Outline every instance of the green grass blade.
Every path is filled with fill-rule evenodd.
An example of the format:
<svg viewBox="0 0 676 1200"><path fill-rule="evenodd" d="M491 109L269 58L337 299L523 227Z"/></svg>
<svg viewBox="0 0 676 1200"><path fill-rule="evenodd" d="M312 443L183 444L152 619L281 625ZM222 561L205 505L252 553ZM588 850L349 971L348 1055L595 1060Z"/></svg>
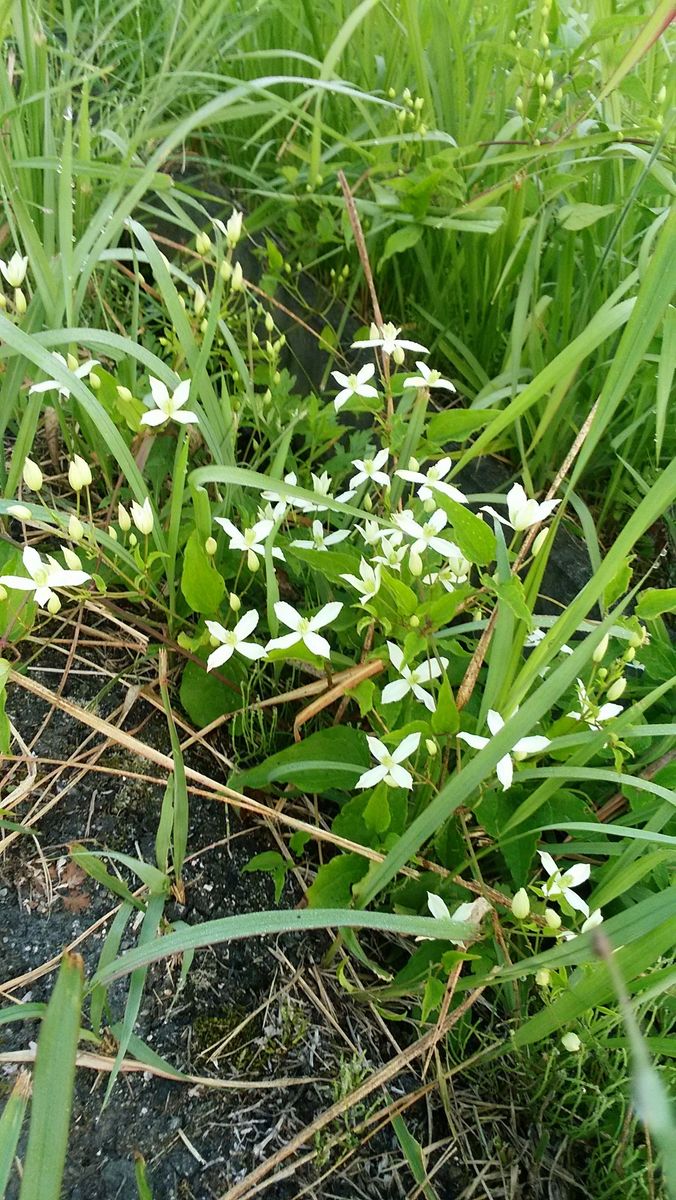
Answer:
<svg viewBox="0 0 676 1200"><path fill-rule="evenodd" d="M18 1075L0 1118L0 1197L4 1197L14 1161L21 1129L31 1092L31 1077L27 1071L21 1070Z"/></svg>

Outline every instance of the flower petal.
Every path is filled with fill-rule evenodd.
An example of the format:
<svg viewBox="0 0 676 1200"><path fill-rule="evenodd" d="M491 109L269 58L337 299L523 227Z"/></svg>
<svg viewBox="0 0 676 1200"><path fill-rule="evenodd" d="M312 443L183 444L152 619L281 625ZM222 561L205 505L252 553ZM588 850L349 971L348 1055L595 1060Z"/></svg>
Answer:
<svg viewBox="0 0 676 1200"><path fill-rule="evenodd" d="M400 765L396 764L390 768L388 774L390 779L399 787L408 790L412 789L413 785L413 779L411 773L405 768Z"/></svg>
<svg viewBox="0 0 676 1200"><path fill-rule="evenodd" d="M154 401L158 408L165 410L169 403L169 394L167 386L160 380L149 375L149 384L151 393Z"/></svg>
<svg viewBox="0 0 676 1200"><path fill-rule="evenodd" d="M284 601L277 601L274 606L275 613L282 622L297 633L302 617L291 605Z"/></svg>
<svg viewBox="0 0 676 1200"><path fill-rule="evenodd" d="M331 654L330 646L326 638L313 631L309 631L303 636L302 640L309 651L313 654L324 659L329 659Z"/></svg>
<svg viewBox="0 0 676 1200"><path fill-rule="evenodd" d="M387 773L387 768L381 765L379 765L369 769L362 774L356 782L355 787L359 789L369 788L376 785L384 779Z"/></svg>
<svg viewBox="0 0 676 1200"><path fill-rule="evenodd" d="M233 645L222 645L213 651L209 656L207 660L207 671L210 671L222 665L230 659L234 651Z"/></svg>
<svg viewBox="0 0 676 1200"><path fill-rule="evenodd" d="M158 408L154 408L146 411L141 417L140 424L153 427L162 425L169 420L167 414Z"/></svg>
<svg viewBox="0 0 676 1200"><path fill-rule="evenodd" d="M539 735L535 735L520 739L513 748L515 752L530 754L541 752L547 749L550 743L550 739Z"/></svg>
<svg viewBox="0 0 676 1200"><path fill-rule="evenodd" d="M174 409L181 408L187 401L189 396L191 383L190 379L183 379L178 385L174 391L172 401Z"/></svg>
<svg viewBox="0 0 676 1200"><path fill-rule="evenodd" d="M392 753L392 757L396 763L400 763L416 751L419 745L421 737L420 731L408 735L404 738Z"/></svg>
<svg viewBox="0 0 676 1200"><path fill-rule="evenodd" d="M489 739L485 737L465 732L458 732L456 736L474 749L483 749L488 744Z"/></svg>
<svg viewBox="0 0 676 1200"><path fill-rule="evenodd" d="M242 616L235 626L233 631L235 636L238 641L243 640L249 636L254 630L258 624L259 616L257 610L252 609Z"/></svg>
<svg viewBox="0 0 676 1200"><path fill-rule="evenodd" d="M567 888L563 890L563 895L570 906L577 911L582 912L587 918L589 915L589 907L586 901L579 896L576 892Z"/></svg>
<svg viewBox="0 0 676 1200"><path fill-rule="evenodd" d="M496 774L498 779L502 785L503 790L508 790L511 786L513 778L513 763L509 753L500 759L496 766Z"/></svg>
<svg viewBox="0 0 676 1200"><path fill-rule="evenodd" d="M403 698L410 689L406 681L401 678L388 684L383 688L381 696L381 703L386 704L393 703Z"/></svg>
<svg viewBox="0 0 676 1200"><path fill-rule="evenodd" d="M245 657L252 660L263 657L266 653L266 649L263 647L257 644L249 642L240 642L236 648L239 653Z"/></svg>
<svg viewBox="0 0 676 1200"><path fill-rule="evenodd" d="M287 649L298 644L300 640L300 636L297 631L274 638L268 641L266 648L266 652L276 649Z"/></svg>
<svg viewBox="0 0 676 1200"><path fill-rule="evenodd" d="M311 618L310 625L313 632L331 623L337 618L343 607L343 603L334 601L329 603L324 606Z"/></svg>
<svg viewBox="0 0 676 1200"><path fill-rule="evenodd" d="M434 893L427 892L427 902L428 908L433 917L438 920L451 920L451 915L449 910L444 900L439 896Z"/></svg>
<svg viewBox="0 0 676 1200"><path fill-rule="evenodd" d="M567 885L571 887L578 887L590 878L591 870L590 864L575 864L564 871Z"/></svg>
<svg viewBox="0 0 676 1200"><path fill-rule="evenodd" d="M559 874L559 868L553 858L548 852L539 850L538 852L542 866L550 877Z"/></svg>

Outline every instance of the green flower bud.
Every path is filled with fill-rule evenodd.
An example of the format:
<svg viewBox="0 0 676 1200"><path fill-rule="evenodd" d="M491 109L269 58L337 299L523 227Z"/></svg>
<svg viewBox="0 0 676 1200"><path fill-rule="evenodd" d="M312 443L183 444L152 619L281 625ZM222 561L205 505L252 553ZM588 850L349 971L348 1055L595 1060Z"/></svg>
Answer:
<svg viewBox="0 0 676 1200"><path fill-rule="evenodd" d="M19 520L25 521L31 518L31 512L29 508L24 505L18 504L10 505L7 510L8 514Z"/></svg>
<svg viewBox="0 0 676 1200"><path fill-rule="evenodd" d="M68 535L71 540L77 543L81 541L84 536L85 531L82 523L76 515L72 514L70 517L68 525Z"/></svg>
<svg viewBox="0 0 676 1200"><path fill-rule="evenodd" d="M95 371L90 372L88 379L89 383L92 390L97 391L101 388L101 378Z"/></svg>
<svg viewBox="0 0 676 1200"><path fill-rule="evenodd" d="M607 651L609 642L609 634L606 633L593 652L592 659L595 663L600 663Z"/></svg>
<svg viewBox="0 0 676 1200"><path fill-rule="evenodd" d="M212 557L216 553L217 547L217 543L214 537L211 536L206 539L205 544L205 551L208 556Z"/></svg>
<svg viewBox="0 0 676 1200"><path fill-rule="evenodd" d="M542 968L535 973L535 981L537 985L542 988L546 988L550 986L551 978L551 973L548 969Z"/></svg>
<svg viewBox="0 0 676 1200"><path fill-rule="evenodd" d="M432 758L436 757L438 750L438 746L435 740L428 737L425 741L425 746L429 756Z"/></svg>
<svg viewBox="0 0 676 1200"><path fill-rule="evenodd" d="M554 909L547 907L544 914L545 920L547 927L553 930L557 930L561 927L562 921L560 914Z"/></svg>
<svg viewBox="0 0 676 1200"><path fill-rule="evenodd" d="M410 618L409 623L410 627L414 629L419 628L420 624L420 619L417 614L413 614Z"/></svg>
<svg viewBox="0 0 676 1200"><path fill-rule="evenodd" d="M616 701L622 696L626 689L627 685L627 679L623 676L616 680L609 688L607 694L607 699L612 702Z"/></svg>
<svg viewBox="0 0 676 1200"><path fill-rule="evenodd" d="M210 250L212 245L211 240L206 232L199 232L196 237L195 241L197 253L203 256L207 254Z"/></svg>
<svg viewBox="0 0 676 1200"><path fill-rule="evenodd" d="M61 602L58 596L54 592L47 602L47 609L51 615L56 615L61 608Z"/></svg>
<svg viewBox="0 0 676 1200"><path fill-rule="evenodd" d="M25 458L22 475L24 482L27 488L32 491L39 492L42 487L43 481L43 476L40 467L31 458Z"/></svg>
<svg viewBox="0 0 676 1200"><path fill-rule="evenodd" d="M229 605L231 610L236 614L241 608L241 601L235 592L231 592L229 596Z"/></svg>
<svg viewBox="0 0 676 1200"><path fill-rule="evenodd" d="M122 385L118 385L116 389L118 395L120 399L124 402L128 402L133 399L133 395L131 391L126 387Z"/></svg>
<svg viewBox="0 0 676 1200"><path fill-rule="evenodd" d="M511 903L511 910L514 917L518 920L525 920L528 916L530 912L530 900L526 889L522 887L515 894Z"/></svg>
<svg viewBox="0 0 676 1200"><path fill-rule="evenodd" d="M14 301L15 309L18 315L21 316L25 314L27 307L26 299L23 290L20 288L16 288L14 294Z"/></svg>

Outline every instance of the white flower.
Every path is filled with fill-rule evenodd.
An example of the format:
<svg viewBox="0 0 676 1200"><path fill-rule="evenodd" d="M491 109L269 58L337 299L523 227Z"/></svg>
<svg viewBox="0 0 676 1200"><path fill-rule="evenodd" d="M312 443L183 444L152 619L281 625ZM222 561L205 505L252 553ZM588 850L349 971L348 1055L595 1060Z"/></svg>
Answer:
<svg viewBox="0 0 676 1200"><path fill-rule="evenodd" d="M356 489L362 484L368 481L379 483L386 487L390 486L390 478L382 469L389 456L389 451L385 448L379 451L373 459L353 460L352 465L357 468L357 473L352 478L349 485L351 489Z"/></svg>
<svg viewBox="0 0 676 1200"><path fill-rule="evenodd" d="M575 864L562 873L551 855L545 851L538 851L541 863L550 878L542 885L543 895L549 900L562 898L566 900L570 907L585 914L589 918L589 906L573 889L586 882L589 878L591 869L589 864Z"/></svg>
<svg viewBox="0 0 676 1200"><path fill-rule="evenodd" d="M339 530L325 535L321 521L315 519L312 524L312 540L294 540L291 544L297 547L325 551L330 546L339 543L349 536L349 530Z"/></svg>
<svg viewBox="0 0 676 1200"><path fill-rule="evenodd" d="M487 506L483 510L494 516L503 524L519 532L538 524L550 516L560 502L559 500L550 500L539 503L534 499L528 499L522 484L515 483L508 493L506 499L508 507L509 519L504 518L491 507Z"/></svg>
<svg viewBox="0 0 676 1200"><path fill-rule="evenodd" d="M395 532L392 538L382 537L380 548L380 554L374 557L374 562L387 566L392 571L399 572L407 552L407 547L398 545L396 538L401 542L401 534Z"/></svg>
<svg viewBox="0 0 676 1200"><path fill-rule="evenodd" d="M391 355L398 351L410 350L425 353L429 353L428 349L416 342L405 340L399 338L400 328L388 321L380 328L373 324L370 331L371 335L369 339L358 341L352 344L352 348L358 349L375 348L380 348L385 355Z"/></svg>
<svg viewBox="0 0 676 1200"><path fill-rule="evenodd" d="M438 894L427 892L427 899L428 908L432 916L437 920L450 920L462 922L466 922L475 927L472 940L476 940L480 933L480 929L483 918L490 909L490 905L484 897L479 896L473 901L462 903L451 914L444 900ZM454 939L450 939L453 945L462 945L466 943ZM425 938L417 938L416 941L427 940L432 940Z"/></svg>
<svg viewBox="0 0 676 1200"><path fill-rule="evenodd" d="M313 484L313 490L315 494L321 497L330 497L331 478L325 470L320 477L311 471L311 477ZM327 506L304 502L304 511L325 512Z"/></svg>
<svg viewBox="0 0 676 1200"><path fill-rule="evenodd" d="M592 701L582 680L577 678L577 686L578 702L580 706L580 711L571 711L566 715L570 718L580 721L584 721L591 729L600 730L604 722L609 720L620 714L623 710L623 706L611 702L607 702L599 706Z"/></svg>
<svg viewBox="0 0 676 1200"><path fill-rule="evenodd" d="M311 618L304 617L285 601L277 601L274 606L276 616L293 632L272 639L268 642L267 651L278 648L287 649L301 641L311 653L321 658L329 659L331 652L328 641L316 631L334 622L343 607L342 602L332 602L324 606Z"/></svg>
<svg viewBox="0 0 676 1200"><path fill-rule="evenodd" d="M334 400L335 411L339 411L342 406L354 396L365 398L377 398L378 394L377 389L368 383L375 373L375 365L371 363L363 366L356 375L352 373L348 376L338 371L332 371L333 377L340 386L342 390L338 392Z"/></svg>
<svg viewBox="0 0 676 1200"><path fill-rule="evenodd" d="M426 388L439 387L455 393L456 389L452 383L442 377L439 371L431 369L423 361L416 361L416 366L420 374L416 377L411 377L405 380L403 384L405 388L415 387L416 388Z"/></svg>
<svg viewBox="0 0 676 1200"><path fill-rule="evenodd" d="M578 1035L571 1031L562 1036L561 1041L564 1048L571 1053L577 1053L581 1050L582 1044Z"/></svg>
<svg viewBox="0 0 676 1200"><path fill-rule="evenodd" d="M385 536L389 537L390 541L394 542L396 536L400 543L402 534L383 529L378 522L371 520L366 520L364 526L358 526L356 527L362 536L366 544L370 546L376 546L381 543Z"/></svg>
<svg viewBox="0 0 676 1200"><path fill-rule="evenodd" d="M433 549L447 557L455 548L453 544L437 536L447 524L447 514L441 509L437 509L423 526L416 521L412 513L407 510L393 516L393 520L406 535L414 540L411 552L419 555L429 548Z"/></svg>
<svg viewBox="0 0 676 1200"><path fill-rule="evenodd" d="M581 929L581 933L587 932L603 923L603 915L601 909L594 909L583 923Z"/></svg>
<svg viewBox="0 0 676 1200"><path fill-rule="evenodd" d="M356 788L370 788L381 782L385 782L388 786L404 788L410 790L413 786L412 774L400 764L418 749L421 734L417 732L405 737L392 752L379 739L367 735L369 748L378 765L365 771L356 782Z"/></svg>
<svg viewBox="0 0 676 1200"><path fill-rule="evenodd" d="M430 585L435 582L440 582L447 592L453 592L457 587L468 579L472 564L464 556L458 547L453 543L448 542L445 551L448 560L439 570L424 577L423 582Z"/></svg>
<svg viewBox="0 0 676 1200"><path fill-rule="evenodd" d="M234 248L240 240L242 234L243 216L242 212L233 208L233 210L225 226L225 236L229 247Z"/></svg>
<svg viewBox="0 0 676 1200"><path fill-rule="evenodd" d="M258 612L250 609L237 623L232 630L226 630L222 624L207 619L206 624L211 635L222 643L209 657L207 661L207 671L211 671L228 661L235 651L250 659L256 659L264 656L266 652L264 647L246 640L256 627L259 619Z"/></svg>
<svg viewBox="0 0 676 1200"><path fill-rule="evenodd" d="M425 501L431 497L434 491L441 492L459 503L467 504L467 497L458 488L443 482L445 477L452 467L452 461L450 457L446 457L431 465L424 474L418 470L398 469L396 475L410 482L421 484L418 493L421 500Z"/></svg>
<svg viewBox="0 0 676 1200"><path fill-rule="evenodd" d="M263 543L273 529L274 522L270 520L257 521L254 525L241 531L227 518L216 517L214 521L223 528L229 536L229 549L247 553L249 564L255 559L256 567L258 563L258 556L265 557L265 547ZM283 554L277 547L273 547L272 552L273 556L283 561Z"/></svg>
<svg viewBox="0 0 676 1200"><path fill-rule="evenodd" d="M410 691L431 713L437 709L434 699L421 685L439 677L448 664L447 658L428 660L413 669L404 664L404 652L395 644L389 641L387 643L390 660L395 669L399 672L401 678L386 685L382 692L382 704L389 704L401 699Z"/></svg>
<svg viewBox="0 0 676 1200"><path fill-rule="evenodd" d="M360 603L364 604L376 595L381 585L381 569L380 565L373 567L362 557L359 566L359 572L360 578L348 573L339 576L360 592Z"/></svg>
<svg viewBox="0 0 676 1200"><path fill-rule="evenodd" d="M131 503L131 518L138 531L143 535L147 536L152 532L154 524L154 518L152 509L149 498L147 496L141 506L135 499Z"/></svg>
<svg viewBox="0 0 676 1200"><path fill-rule="evenodd" d="M25 278L28 262L28 256L23 257L17 252L14 253L7 263L0 259L0 271L9 286L16 289L21 287Z"/></svg>
<svg viewBox="0 0 676 1200"><path fill-rule="evenodd" d="M89 375L93 368L99 364L98 360L89 359L77 366L77 361L70 354L68 361L59 352L53 352L52 357L73 374L76 378L81 379ZM68 399L71 395L70 389L57 380L48 379L36 384L32 385L28 394L42 393L53 390L58 391L59 395Z"/></svg>
<svg viewBox="0 0 676 1200"><path fill-rule="evenodd" d="M496 774L504 790L510 789L513 777L513 765L511 754L520 755L526 755L540 752L547 748L551 739L538 735L523 738L516 742L509 753L505 754L498 762L496 768ZM473 734L460 732L456 736L475 749L483 749L492 739ZM487 712L487 722L491 735L496 736L504 726L504 722L499 713L492 709Z"/></svg>
<svg viewBox="0 0 676 1200"><path fill-rule="evenodd" d="M26 546L21 557L30 578L9 575L0 577L0 584L10 588L34 592L36 601L40 607L45 607L54 595L54 589L80 586L90 579L90 575L80 570L66 570L52 557L47 554L47 562L42 561L39 554L34 548Z"/></svg>
<svg viewBox="0 0 676 1200"><path fill-rule="evenodd" d="M183 411L183 407L188 399L190 388L190 380L186 379L181 381L171 394L163 382L149 375L149 383L155 408L145 412L141 418L141 424L153 427L159 427L171 419L181 424L195 423L199 420L196 413L189 411Z"/></svg>

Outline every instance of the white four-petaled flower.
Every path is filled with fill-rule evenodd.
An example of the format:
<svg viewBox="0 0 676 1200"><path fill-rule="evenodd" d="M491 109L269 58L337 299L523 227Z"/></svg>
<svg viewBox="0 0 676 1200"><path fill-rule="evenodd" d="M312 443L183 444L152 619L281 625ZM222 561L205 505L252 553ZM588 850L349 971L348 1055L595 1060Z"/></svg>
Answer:
<svg viewBox="0 0 676 1200"><path fill-rule="evenodd" d="M190 390L190 380L186 379L181 381L171 394L164 382L149 375L149 384L153 400L156 407L145 412L141 418L141 424L153 427L158 427L170 420L183 424L194 423L198 422L198 416L194 412L184 410L183 406L187 402Z"/></svg>
<svg viewBox="0 0 676 1200"><path fill-rule="evenodd" d="M78 379L82 379L90 374L93 368L99 364L98 360L89 359L80 364L69 355L70 362L64 356L57 352L53 352L51 356L67 370ZM68 398L72 395L69 387L54 379L47 379L31 386L28 394L36 394L56 390L61 397ZM75 361L75 367L71 363Z"/></svg>
<svg viewBox="0 0 676 1200"><path fill-rule="evenodd" d="M311 653L321 658L328 659L331 653L328 641L316 631L332 623L336 619L343 607L342 602L332 602L324 606L312 617L308 618L303 616L285 601L277 601L274 606L276 616L293 632L271 639L268 643L266 649L287 649L301 641Z"/></svg>
<svg viewBox="0 0 676 1200"><path fill-rule="evenodd" d="M425 501L432 497L434 491L442 493L459 503L466 504L468 499L461 490L443 481L453 465L450 457L446 457L431 465L424 474L419 470L399 469L395 472L397 476L411 482L420 484L418 494L421 500Z"/></svg>
<svg viewBox="0 0 676 1200"><path fill-rule="evenodd" d="M264 656L266 652L264 647L246 640L256 627L259 619L258 612L253 609L242 616L232 630L226 630L224 626L218 622L207 620L206 624L212 637L216 638L222 644L209 655L207 662L207 671L211 671L228 661L235 651L247 658L253 660Z"/></svg>
<svg viewBox="0 0 676 1200"><path fill-rule="evenodd" d="M386 685L382 692L382 703L387 704L399 701L410 691L431 713L437 709L433 696L421 686L440 676L449 662L446 658L428 660L413 669L405 665L403 651L395 644L388 640L387 644L390 660L395 669L399 672L400 678Z"/></svg>
<svg viewBox="0 0 676 1200"><path fill-rule="evenodd" d="M381 568L379 564L373 567L362 557L359 566L359 578L352 574L347 573L340 576L360 593L360 603L365 603L376 595L381 585Z"/></svg>
<svg viewBox="0 0 676 1200"><path fill-rule="evenodd" d="M511 754L518 756L536 753L546 750L551 740L541 735L535 735L520 739L515 743L510 752L504 755L498 762L496 768L496 773L504 791L510 788L513 777L513 765ZM475 749L482 749L490 743L490 738L460 731L456 736ZM487 724L492 736L497 735L504 726L504 722L499 713L492 709L487 712Z"/></svg>
<svg viewBox="0 0 676 1200"><path fill-rule="evenodd" d="M449 555L455 548L453 544L438 536L447 523L448 517L442 509L437 509L425 524L421 525L409 510L393 515L393 520L406 535L414 540L411 550L415 554L422 554L426 549L430 548L445 556Z"/></svg>
<svg viewBox="0 0 676 1200"><path fill-rule="evenodd" d="M16 289L21 287L25 278L28 262L28 256L21 256L18 252L14 252L11 258L6 262L0 259L0 272L9 286Z"/></svg>
<svg viewBox="0 0 676 1200"><path fill-rule="evenodd" d="M264 543L275 525L272 520L259 520L252 526L240 531L228 518L216 517L215 522L221 526L229 536L229 549L246 553L249 564L255 570L258 564L258 556L264 557L265 553ZM272 555L277 558L283 560L283 553L276 547L272 547Z"/></svg>
<svg viewBox="0 0 676 1200"><path fill-rule="evenodd" d="M30 578L10 575L0 576L0 584L13 589L35 592L35 600L40 607L46 607L52 597L56 589L80 586L90 579L90 575L80 570L69 570L64 568L49 554L44 562L34 547L26 546L22 556L24 566Z"/></svg>
<svg viewBox="0 0 676 1200"><path fill-rule="evenodd" d="M552 856L547 851L538 851L542 865L549 877L542 887L543 894L548 900L565 899L570 907L585 914L589 918L589 907L585 900L578 896L574 889L578 887L589 879L591 869L589 864L574 864L565 871L560 870Z"/></svg>
<svg viewBox="0 0 676 1200"><path fill-rule="evenodd" d="M393 787L398 787L410 790L413 786L413 779L410 771L401 765L404 760L417 750L420 740L421 734L417 732L406 736L392 752L379 739L367 735L369 748L378 765L365 771L356 782L356 788L370 788L381 782Z"/></svg>
<svg viewBox="0 0 676 1200"><path fill-rule="evenodd" d="M423 582L427 584L439 582L447 592L451 592L468 579L472 564L462 553L455 544L448 542L446 550L447 562L436 572L424 577Z"/></svg>
<svg viewBox="0 0 676 1200"><path fill-rule="evenodd" d="M390 452L385 448L379 451L372 459L358 460L353 460L352 465L357 468L357 472L351 479L349 485L350 489L354 490L367 481L372 481L388 488L390 484L390 478L382 469L386 463Z"/></svg>
<svg viewBox="0 0 676 1200"><path fill-rule="evenodd" d="M374 557L374 562L387 566L391 571L400 572L402 564L407 552L407 547L401 545L402 536L399 531L394 531L391 538L382 537L380 543L380 553Z"/></svg>
<svg viewBox="0 0 676 1200"><path fill-rule="evenodd" d="M510 527L516 531L521 532L547 519L554 511L559 504L560 500L549 500L538 503L535 499L527 497L525 490L521 484L515 483L507 494L506 501L508 508L509 519L504 518L491 507L487 506L483 509L496 518L503 524Z"/></svg>
<svg viewBox="0 0 676 1200"><path fill-rule="evenodd" d="M311 540L294 540L291 544L296 547L308 549L313 549L321 551L326 551L328 547L339 543L349 536L349 530L340 530L325 534L322 523L318 520L312 521L312 536Z"/></svg>
<svg viewBox="0 0 676 1200"><path fill-rule="evenodd" d="M419 372L419 376L409 377L404 381L403 386L406 388L414 387L419 389L437 387L445 389L453 393L457 392L455 386L449 381L443 378L440 372L431 368L422 361L416 361L416 366Z"/></svg>
<svg viewBox="0 0 676 1200"><path fill-rule="evenodd" d="M408 350L429 353L427 348L416 342L399 338L401 329L390 322L385 322L381 328L374 324L370 325L370 338L352 343L352 349L380 348L384 355L392 355L396 352Z"/></svg>
<svg viewBox="0 0 676 1200"><path fill-rule="evenodd" d="M365 398L376 398L378 394L377 389L368 382L373 376L375 372L375 365L371 363L363 366L357 374L346 375L338 371L332 371L333 377L341 388L334 400L334 405L337 412L349 400L354 396Z"/></svg>
<svg viewBox="0 0 676 1200"><path fill-rule="evenodd" d="M619 715L623 710L623 706L609 701L599 706L592 701L582 680L577 678L577 686L578 701L581 710L568 712L567 716L578 721L584 721L591 729L600 730L603 723Z"/></svg>

